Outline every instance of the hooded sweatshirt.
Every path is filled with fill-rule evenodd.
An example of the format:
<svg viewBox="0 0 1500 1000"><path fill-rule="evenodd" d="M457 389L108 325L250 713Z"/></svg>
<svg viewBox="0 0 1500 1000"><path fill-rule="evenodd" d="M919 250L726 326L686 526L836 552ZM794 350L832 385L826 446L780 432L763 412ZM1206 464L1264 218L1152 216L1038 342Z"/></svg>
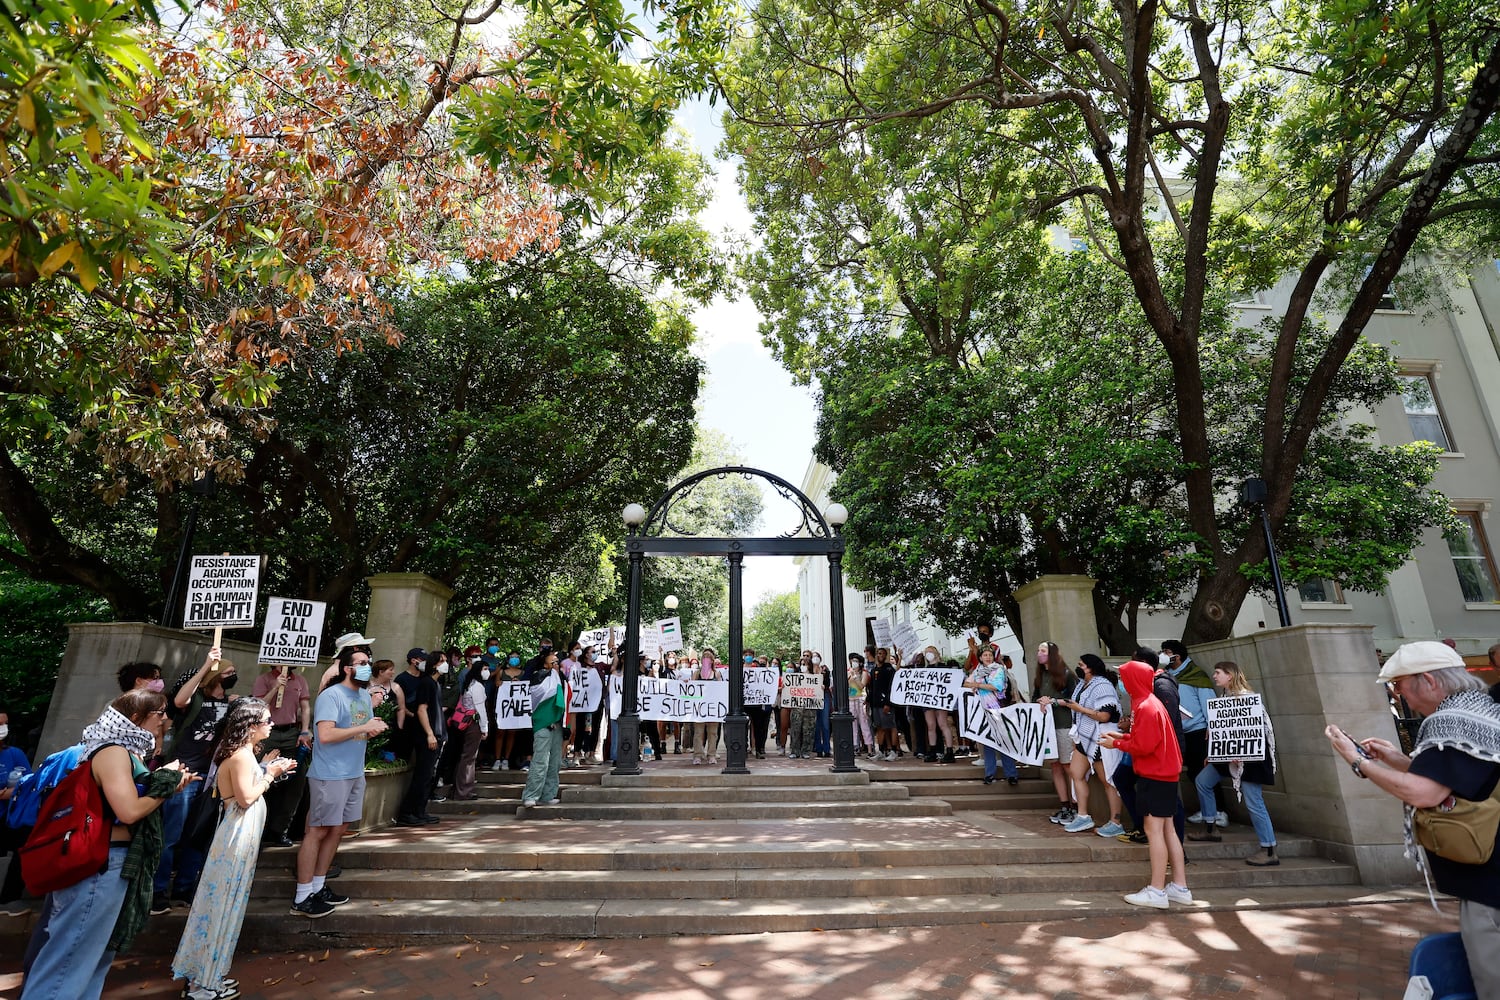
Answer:
<svg viewBox="0 0 1500 1000"><path fill-rule="evenodd" d="M1182 768L1182 756L1171 721L1165 707L1153 692L1154 671L1147 664L1137 661L1129 661L1120 668L1121 677L1132 701L1133 713L1130 733L1116 737L1115 748L1131 754L1135 773L1140 777L1176 783Z"/></svg>

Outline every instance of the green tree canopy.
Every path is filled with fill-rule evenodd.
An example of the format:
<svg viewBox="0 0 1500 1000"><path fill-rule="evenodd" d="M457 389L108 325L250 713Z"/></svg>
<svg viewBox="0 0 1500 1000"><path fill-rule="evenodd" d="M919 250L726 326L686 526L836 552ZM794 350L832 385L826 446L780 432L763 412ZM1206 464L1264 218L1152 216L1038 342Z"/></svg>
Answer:
<svg viewBox="0 0 1500 1000"><path fill-rule="evenodd" d="M801 645L800 597L796 590L784 593L766 595L759 600L749 612L744 625L744 645L767 657L795 658Z"/></svg>
<svg viewBox="0 0 1500 1000"><path fill-rule="evenodd" d="M744 158L742 177L763 242L747 269L771 339L795 372L819 377L850 332L900 319L923 337L929 356L958 364L983 332L996 281L1028 273L1044 224L1063 222L1122 273L1170 371L1182 502L1198 565L1185 639L1224 637L1266 554L1260 530L1228 512L1243 466L1221 466L1212 424L1214 304L1292 275L1291 305L1255 347L1267 360L1265 406L1246 415L1249 467L1269 483L1268 512L1278 533L1293 515L1299 485L1366 322L1415 253L1443 246L1447 266L1494 242L1500 155L1500 25L1491 12L1457 0L1428 0L1391 7L1323 0L1279 4L1182 2L945 5L774 0L758 5L725 84L732 110L726 149Z"/></svg>

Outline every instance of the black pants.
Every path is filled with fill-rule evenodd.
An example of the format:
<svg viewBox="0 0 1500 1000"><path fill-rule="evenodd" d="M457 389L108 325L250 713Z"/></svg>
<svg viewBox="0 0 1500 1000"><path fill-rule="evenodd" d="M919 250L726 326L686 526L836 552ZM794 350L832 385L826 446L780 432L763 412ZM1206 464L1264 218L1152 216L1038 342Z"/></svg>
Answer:
<svg viewBox="0 0 1500 1000"><path fill-rule="evenodd" d="M418 744L414 750L412 759L413 769L411 780L398 810L398 817L421 817L426 815L433 777L442 744L437 749L429 749L424 737L418 735Z"/></svg>
<svg viewBox="0 0 1500 1000"><path fill-rule="evenodd" d="M602 698L599 707L589 716L590 722L579 744L579 749L587 756L592 756L598 746L602 727L606 700Z"/></svg>
<svg viewBox="0 0 1500 1000"><path fill-rule="evenodd" d="M756 754L763 754L768 737L772 710L771 706L745 706L744 710L750 721L751 733L751 742L750 751Z"/></svg>
<svg viewBox="0 0 1500 1000"><path fill-rule="evenodd" d="M641 720L639 730L639 749L644 749L645 744L649 742L653 750L654 755L660 758L664 753L658 720ZM611 726L618 725L618 720L611 720Z"/></svg>
<svg viewBox="0 0 1500 1000"><path fill-rule="evenodd" d="M462 754L463 734L451 731L441 738L438 762L434 772L434 782L439 778L451 787L455 780L458 762Z"/></svg>
<svg viewBox="0 0 1500 1000"><path fill-rule="evenodd" d="M1136 775L1130 762L1126 760L1116 767L1113 777L1116 789L1120 796L1122 804L1132 820L1136 829L1144 831L1143 817L1138 811L1136 801ZM1180 795L1172 822L1180 840L1185 842L1186 813ZM1086 809L1088 804L1084 803L1081 808Z"/></svg>

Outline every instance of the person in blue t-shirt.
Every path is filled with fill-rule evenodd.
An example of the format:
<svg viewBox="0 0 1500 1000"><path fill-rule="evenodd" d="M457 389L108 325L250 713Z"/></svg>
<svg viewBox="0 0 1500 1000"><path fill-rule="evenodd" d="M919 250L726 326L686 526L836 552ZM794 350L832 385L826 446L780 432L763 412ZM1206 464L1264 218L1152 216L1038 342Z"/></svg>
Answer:
<svg viewBox="0 0 1500 1000"><path fill-rule="evenodd" d="M314 752L308 772L309 804L306 832L297 856L297 888L291 913L315 919L327 915L335 907L349 900L324 885L332 859L349 824L360 819L365 789L364 766L366 741L386 730L388 724L375 716L367 689L372 675L369 644L341 647L336 658L343 680L324 689L317 697L314 708Z"/></svg>

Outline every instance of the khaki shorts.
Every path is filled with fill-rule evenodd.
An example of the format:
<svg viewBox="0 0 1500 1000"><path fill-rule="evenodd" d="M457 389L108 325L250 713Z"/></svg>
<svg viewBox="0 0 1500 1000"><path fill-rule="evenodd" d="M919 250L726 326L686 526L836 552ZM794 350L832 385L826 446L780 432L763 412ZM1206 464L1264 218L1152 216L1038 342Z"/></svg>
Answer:
<svg viewBox="0 0 1500 1000"><path fill-rule="evenodd" d="M362 775L351 779L328 780L308 778L309 804L307 816L307 827L333 827L358 822L361 817L366 778Z"/></svg>
<svg viewBox="0 0 1500 1000"><path fill-rule="evenodd" d="M1058 754L1057 762L1065 765L1069 763L1073 754L1074 742L1070 734L1070 730L1058 729L1056 735Z"/></svg>

